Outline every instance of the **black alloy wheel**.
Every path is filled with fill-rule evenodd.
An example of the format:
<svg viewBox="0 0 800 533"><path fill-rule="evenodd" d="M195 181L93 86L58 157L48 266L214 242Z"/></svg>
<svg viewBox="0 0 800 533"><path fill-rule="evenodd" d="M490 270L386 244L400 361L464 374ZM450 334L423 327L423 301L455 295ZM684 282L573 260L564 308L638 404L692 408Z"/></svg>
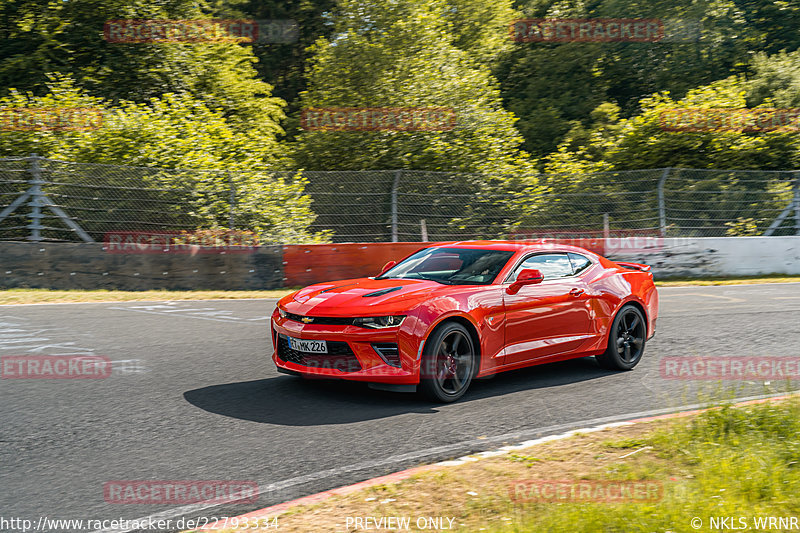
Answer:
<svg viewBox="0 0 800 533"><path fill-rule="evenodd" d="M626 305L619 311L612 324L607 350L602 354L595 356L601 367L614 370L629 370L635 367L641 359L644 351L646 340L646 321L642 312L636 307L632 305Z"/></svg>

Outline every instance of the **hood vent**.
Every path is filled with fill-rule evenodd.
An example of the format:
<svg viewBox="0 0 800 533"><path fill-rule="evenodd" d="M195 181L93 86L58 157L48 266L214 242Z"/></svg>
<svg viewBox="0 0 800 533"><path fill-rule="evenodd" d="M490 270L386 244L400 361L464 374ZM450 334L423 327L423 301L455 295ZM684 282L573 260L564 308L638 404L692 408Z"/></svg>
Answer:
<svg viewBox="0 0 800 533"><path fill-rule="evenodd" d="M392 287L373 292L362 295L362 297L375 297L385 295L385 294L399 290L403 287L401 286L395 286L397 287Z"/></svg>
<svg viewBox="0 0 800 533"><path fill-rule="evenodd" d="M320 291L320 294L340 288L349 286L354 285L354 283L350 283L350 284L339 285L337 286L331 287L327 289Z"/></svg>

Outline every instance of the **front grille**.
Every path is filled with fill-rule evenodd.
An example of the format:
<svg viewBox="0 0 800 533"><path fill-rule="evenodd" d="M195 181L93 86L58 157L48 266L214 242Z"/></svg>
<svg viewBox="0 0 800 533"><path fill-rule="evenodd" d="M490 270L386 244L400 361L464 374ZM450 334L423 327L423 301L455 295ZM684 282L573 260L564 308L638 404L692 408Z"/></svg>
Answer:
<svg viewBox="0 0 800 533"><path fill-rule="evenodd" d="M378 353L385 362L392 366L399 368L401 367L398 344L392 343L374 343L372 346L374 350Z"/></svg>
<svg viewBox="0 0 800 533"><path fill-rule="evenodd" d="M359 361L347 343L338 341L326 341L328 350L328 354L318 354L298 351L290 348L288 340L285 335L278 335L278 350L277 354L280 359L286 362L291 362L303 366L317 368L333 369L343 372L353 372L360 371L362 367Z"/></svg>
<svg viewBox="0 0 800 533"><path fill-rule="evenodd" d="M286 312L285 315L288 320L310 324L335 325L352 325L354 320L352 317L312 317Z"/></svg>

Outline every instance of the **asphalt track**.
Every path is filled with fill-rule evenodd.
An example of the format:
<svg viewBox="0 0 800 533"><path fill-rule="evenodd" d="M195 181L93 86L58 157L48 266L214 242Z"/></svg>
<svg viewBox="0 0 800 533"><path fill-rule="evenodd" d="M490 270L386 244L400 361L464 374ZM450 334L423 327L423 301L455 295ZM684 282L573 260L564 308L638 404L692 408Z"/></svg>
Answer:
<svg viewBox="0 0 800 533"><path fill-rule="evenodd" d="M273 310L274 300L0 306L0 355L71 354L103 355L114 361L111 377L97 380L0 380L0 516L5 518L132 519L154 515L164 517L233 516L287 500L419 464L603 422L626 419L694 404L720 386L716 383L662 379L658 359L669 356L797 356L800 343L800 283L735 286L662 288L657 336L647 345L645 357L635 371L620 373L601 370L591 357L526 369L475 382L465 397L454 405L434 405L407 394L374 391L357 384L308 381L276 373L270 359L267 315ZM254 480L263 490L257 503L217 507L107 504L103 498L103 483L114 480ZM788 382L733 382L737 398L787 391Z"/></svg>

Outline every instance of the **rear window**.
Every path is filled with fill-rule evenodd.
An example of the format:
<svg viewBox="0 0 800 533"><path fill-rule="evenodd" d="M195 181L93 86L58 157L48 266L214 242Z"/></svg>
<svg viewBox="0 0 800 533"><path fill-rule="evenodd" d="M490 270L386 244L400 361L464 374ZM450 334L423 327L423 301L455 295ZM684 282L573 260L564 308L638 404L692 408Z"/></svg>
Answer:
<svg viewBox="0 0 800 533"><path fill-rule="evenodd" d="M568 253L569 258L573 268L574 274L577 275L589 268L592 264L591 260L584 256L580 254L574 253Z"/></svg>

